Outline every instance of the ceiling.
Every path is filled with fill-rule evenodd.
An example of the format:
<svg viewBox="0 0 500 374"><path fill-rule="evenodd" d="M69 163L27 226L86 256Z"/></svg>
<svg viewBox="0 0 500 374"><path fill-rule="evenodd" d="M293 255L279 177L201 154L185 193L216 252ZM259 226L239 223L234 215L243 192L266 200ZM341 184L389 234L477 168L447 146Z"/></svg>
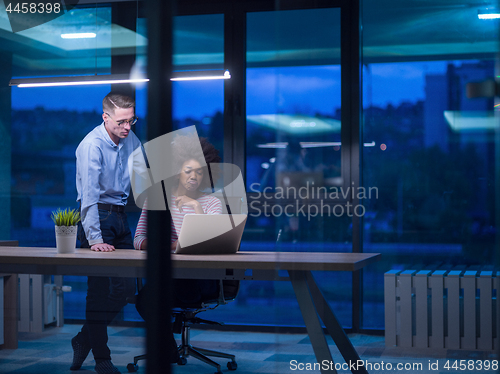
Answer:
<svg viewBox="0 0 500 374"><path fill-rule="evenodd" d="M399 61L493 58L499 50L499 20L478 20L477 12L495 4L490 1L476 0L461 1L449 0L364 0L363 5L363 63ZM18 33L12 33L3 2L0 2L0 50L13 54L13 76L20 76L62 74L105 73L110 71L111 55L135 53L145 54L147 43L145 28L139 25L136 33L111 22L111 8L103 6L75 9L52 21ZM321 10L308 11L284 11L278 19L275 14L249 15L249 25L252 17L263 25L255 35L255 43L249 33L247 58L250 66L303 65L322 65L338 63L340 54L340 27L329 19L320 17ZM206 19L189 16L182 21L176 21L175 36L177 46L173 62L179 65L220 65L223 61L223 35L222 16L198 16ZM82 40L64 40L60 38L61 32L95 31L98 38Z"/></svg>

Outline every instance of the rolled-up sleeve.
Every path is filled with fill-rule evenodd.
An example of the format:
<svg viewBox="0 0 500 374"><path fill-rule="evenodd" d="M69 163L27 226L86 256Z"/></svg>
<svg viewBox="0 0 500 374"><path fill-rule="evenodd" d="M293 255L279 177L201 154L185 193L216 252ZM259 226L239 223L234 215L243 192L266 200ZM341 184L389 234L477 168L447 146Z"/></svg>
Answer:
<svg viewBox="0 0 500 374"><path fill-rule="evenodd" d="M88 143L84 143L79 146L77 150L77 173L80 180L81 211L82 223L86 237L90 245L99 243L103 243L100 227L97 203L99 202L100 192L100 187L99 178L101 173L102 157L102 153L98 146Z"/></svg>

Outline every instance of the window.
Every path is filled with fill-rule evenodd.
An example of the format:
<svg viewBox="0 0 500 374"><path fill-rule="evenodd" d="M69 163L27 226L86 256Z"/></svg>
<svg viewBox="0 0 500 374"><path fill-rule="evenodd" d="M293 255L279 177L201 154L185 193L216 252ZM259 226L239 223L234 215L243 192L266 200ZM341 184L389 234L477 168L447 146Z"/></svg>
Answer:
<svg viewBox="0 0 500 374"><path fill-rule="evenodd" d="M382 252L382 261L364 270L364 311L364 326L368 328L384 328L383 273L392 269L407 269L422 270L430 268L446 270L456 266L463 268L494 263L496 191L494 163L496 143L494 137L494 98L467 98L466 84L494 78L495 55L498 51L498 26L478 19L478 9L463 7L460 1L448 3L445 11L437 6L417 7L415 3L399 3L388 1L383 9L369 5L365 8L364 71L364 142L374 145L363 149L363 174L365 187L377 187L378 198L366 201L366 214L364 218L364 252ZM411 22L417 17L423 22L422 33L412 33ZM395 20L391 23L382 22L387 16ZM401 32L393 33L396 28Z"/></svg>

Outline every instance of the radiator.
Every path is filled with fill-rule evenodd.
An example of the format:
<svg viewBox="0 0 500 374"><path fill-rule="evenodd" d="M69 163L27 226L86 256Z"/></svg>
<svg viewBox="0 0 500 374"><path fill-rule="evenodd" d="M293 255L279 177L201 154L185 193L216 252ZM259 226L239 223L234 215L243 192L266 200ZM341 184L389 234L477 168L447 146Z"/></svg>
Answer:
<svg viewBox="0 0 500 374"><path fill-rule="evenodd" d="M458 349L475 350L498 350L500 331L497 314L500 309L500 301L498 295L500 272L490 271L440 270L392 270L384 274L385 334L385 346Z"/></svg>
<svg viewBox="0 0 500 374"><path fill-rule="evenodd" d="M51 276L42 275L18 274L19 287L18 290L19 294L18 303L18 332L40 332L44 331L46 325L56 322L58 326L63 326L63 297L62 292L57 293L57 288L62 286L63 276L54 276L54 283L50 280Z"/></svg>

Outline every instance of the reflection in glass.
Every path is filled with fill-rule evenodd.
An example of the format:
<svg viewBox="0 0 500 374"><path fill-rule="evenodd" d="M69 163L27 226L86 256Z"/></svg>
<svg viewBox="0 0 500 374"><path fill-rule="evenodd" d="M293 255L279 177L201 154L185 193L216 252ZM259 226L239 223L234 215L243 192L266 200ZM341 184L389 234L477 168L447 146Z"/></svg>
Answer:
<svg viewBox="0 0 500 374"><path fill-rule="evenodd" d="M494 76L494 60L456 61L371 64L365 72L365 81L372 91L372 101L365 104L365 139L375 141L380 147L364 148L364 187L377 186L380 198L367 201L364 230L364 252L383 252L383 261L365 273L365 306L375 312L365 317L365 327L383 327L383 291L370 286L381 281L382 274L392 269L410 269L421 270L425 268L448 270L455 266L464 267L492 263L495 240L495 213L494 209L495 189L494 165L495 151L493 98L468 99L465 94L466 83L485 80ZM384 90L385 86L400 87L412 87L411 93L405 89ZM397 79L400 83L391 85Z"/></svg>
<svg viewBox="0 0 500 374"><path fill-rule="evenodd" d="M135 46L136 40L134 32L120 26L111 24L111 7L97 7L95 8L73 9L67 13L51 21L17 33L26 39L23 48L17 49L13 56L13 69L12 74L13 78L48 76L109 74L111 67L111 32L118 43L123 47ZM61 38L61 34L76 33L93 33L97 37L74 40ZM145 38L137 39L138 46L145 46Z"/></svg>
<svg viewBox="0 0 500 374"><path fill-rule="evenodd" d="M329 193L342 185L341 162L341 121L340 8L248 13L247 17L246 124L246 177L249 214L240 250L254 250L285 252L352 252L352 213L340 212L346 207L337 199L331 198ZM301 313L291 310L288 305L297 305L291 286L283 282L244 282L236 302L256 310L255 323L283 325L303 325ZM314 275L320 287L335 304L335 309L340 311L339 320L346 327L351 325L352 274L318 273ZM261 315L266 315L265 320L257 317L257 308Z"/></svg>

